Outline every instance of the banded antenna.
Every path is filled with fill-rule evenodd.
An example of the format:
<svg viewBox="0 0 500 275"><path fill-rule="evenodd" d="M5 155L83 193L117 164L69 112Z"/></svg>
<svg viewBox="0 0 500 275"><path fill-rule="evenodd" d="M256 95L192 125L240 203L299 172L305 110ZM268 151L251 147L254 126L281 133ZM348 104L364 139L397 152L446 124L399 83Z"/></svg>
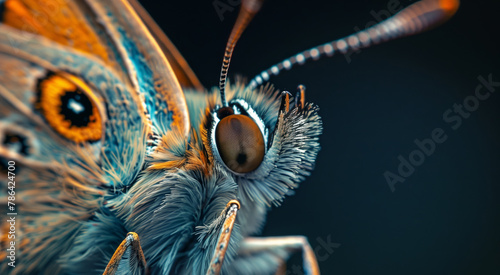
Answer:
<svg viewBox="0 0 500 275"><path fill-rule="evenodd" d="M459 6L459 0L423 0L409 6L386 20L378 24L349 36L309 49L282 61L261 72L250 81L249 88L253 89L269 80L270 76L276 76L284 69L289 70L294 64L303 65L306 61L311 59L316 60L325 55L330 57L339 51L344 54L350 51L369 47L376 44L405 36L412 35L434 27L446 21L454 15Z"/></svg>
<svg viewBox="0 0 500 275"><path fill-rule="evenodd" d="M262 0L242 0L240 9L235 25L234 25L227 43L222 64L219 86L220 90L221 99L223 107L227 107L228 105L225 95L225 87L228 70L231 59L235 46L241 35L257 12L258 12L262 4Z"/></svg>

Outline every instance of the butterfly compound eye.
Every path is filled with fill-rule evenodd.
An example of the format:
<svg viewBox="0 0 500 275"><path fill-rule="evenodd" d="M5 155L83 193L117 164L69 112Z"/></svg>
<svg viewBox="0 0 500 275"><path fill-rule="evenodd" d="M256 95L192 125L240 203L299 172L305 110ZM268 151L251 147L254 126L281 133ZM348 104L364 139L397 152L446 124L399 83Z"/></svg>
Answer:
<svg viewBox="0 0 500 275"><path fill-rule="evenodd" d="M229 115L221 120L217 126L215 135L217 146L220 156L228 168L237 173L247 173L257 169L263 160L265 152L264 139L260 130L256 123L250 118L244 115Z"/></svg>

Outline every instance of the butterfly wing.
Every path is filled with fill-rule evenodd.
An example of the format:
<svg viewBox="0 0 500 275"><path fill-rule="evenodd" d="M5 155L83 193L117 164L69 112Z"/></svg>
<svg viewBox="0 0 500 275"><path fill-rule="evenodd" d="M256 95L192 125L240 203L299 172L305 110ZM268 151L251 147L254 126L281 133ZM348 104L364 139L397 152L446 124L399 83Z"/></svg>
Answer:
<svg viewBox="0 0 500 275"><path fill-rule="evenodd" d="M186 105L182 91L173 71L163 54L160 47L129 3L125 0L103 1L65 1L5 0L3 4L3 23L22 31L26 31L41 35L60 44L92 55L104 61L107 66L114 68L117 73L125 72L127 79L138 94L145 98L145 103L148 114L153 122L158 128L156 134L163 134L173 126L181 128L186 134L189 128Z"/></svg>
<svg viewBox="0 0 500 275"><path fill-rule="evenodd" d="M137 12L156 40L167 58L179 82L183 88L189 88L201 91L205 90L203 86L192 70L187 62L180 53L175 46L165 34L145 9L141 5L137 0L129 0L130 3Z"/></svg>
<svg viewBox="0 0 500 275"><path fill-rule="evenodd" d="M53 1L7 0L0 2L0 148L0 168L2 188L7 188L9 162L15 161L16 203L15 211L22 213L22 221L17 224L17 247L24 263L14 269L15 273L30 273L40 270L56 272L60 270L58 259L68 252L75 239L88 228L96 212L101 211L106 200L119 198L120 191L132 183L142 169L145 156L155 150L155 140L174 128L187 136L189 125L186 104L179 84L161 49L127 1ZM8 242L8 223L2 225L2 254ZM117 229L113 234L121 234Z"/></svg>

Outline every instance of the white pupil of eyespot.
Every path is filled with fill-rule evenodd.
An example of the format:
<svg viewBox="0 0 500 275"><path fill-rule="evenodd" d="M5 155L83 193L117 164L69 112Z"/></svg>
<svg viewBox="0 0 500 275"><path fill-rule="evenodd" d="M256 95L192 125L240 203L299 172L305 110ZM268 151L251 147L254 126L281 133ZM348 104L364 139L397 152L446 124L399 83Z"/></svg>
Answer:
<svg viewBox="0 0 500 275"><path fill-rule="evenodd" d="M72 110L74 113L78 114L84 111L84 108L82 104L74 100L75 99L70 99L68 103L68 108Z"/></svg>

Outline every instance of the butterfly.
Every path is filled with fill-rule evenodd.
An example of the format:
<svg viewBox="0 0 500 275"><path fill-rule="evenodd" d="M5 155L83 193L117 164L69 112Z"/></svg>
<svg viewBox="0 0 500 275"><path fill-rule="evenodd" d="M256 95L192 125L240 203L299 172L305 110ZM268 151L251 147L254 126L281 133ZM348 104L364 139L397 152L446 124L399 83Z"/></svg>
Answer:
<svg viewBox="0 0 500 275"><path fill-rule="evenodd" d="M458 8L458 0L426 0L415 3L387 20L350 36L307 50L270 67L249 81L227 82L229 64L238 39L261 6L261 1L242 1L240 12L227 44L223 60L219 87L205 90L178 51L136 0L87 1L53 0L2 0L0 4L0 170L6 213L1 226L1 274L146 274L272 274L283 269L289 256L296 251L302 251L305 272L319 275L318 263L308 241L302 236L278 237L251 237L261 231L268 209L279 205L312 171L320 147L319 140L322 124L317 105L306 102L306 87L299 86L295 96L285 90L280 92L267 82L282 71L310 60L372 45L387 40L423 31L450 18Z"/></svg>

